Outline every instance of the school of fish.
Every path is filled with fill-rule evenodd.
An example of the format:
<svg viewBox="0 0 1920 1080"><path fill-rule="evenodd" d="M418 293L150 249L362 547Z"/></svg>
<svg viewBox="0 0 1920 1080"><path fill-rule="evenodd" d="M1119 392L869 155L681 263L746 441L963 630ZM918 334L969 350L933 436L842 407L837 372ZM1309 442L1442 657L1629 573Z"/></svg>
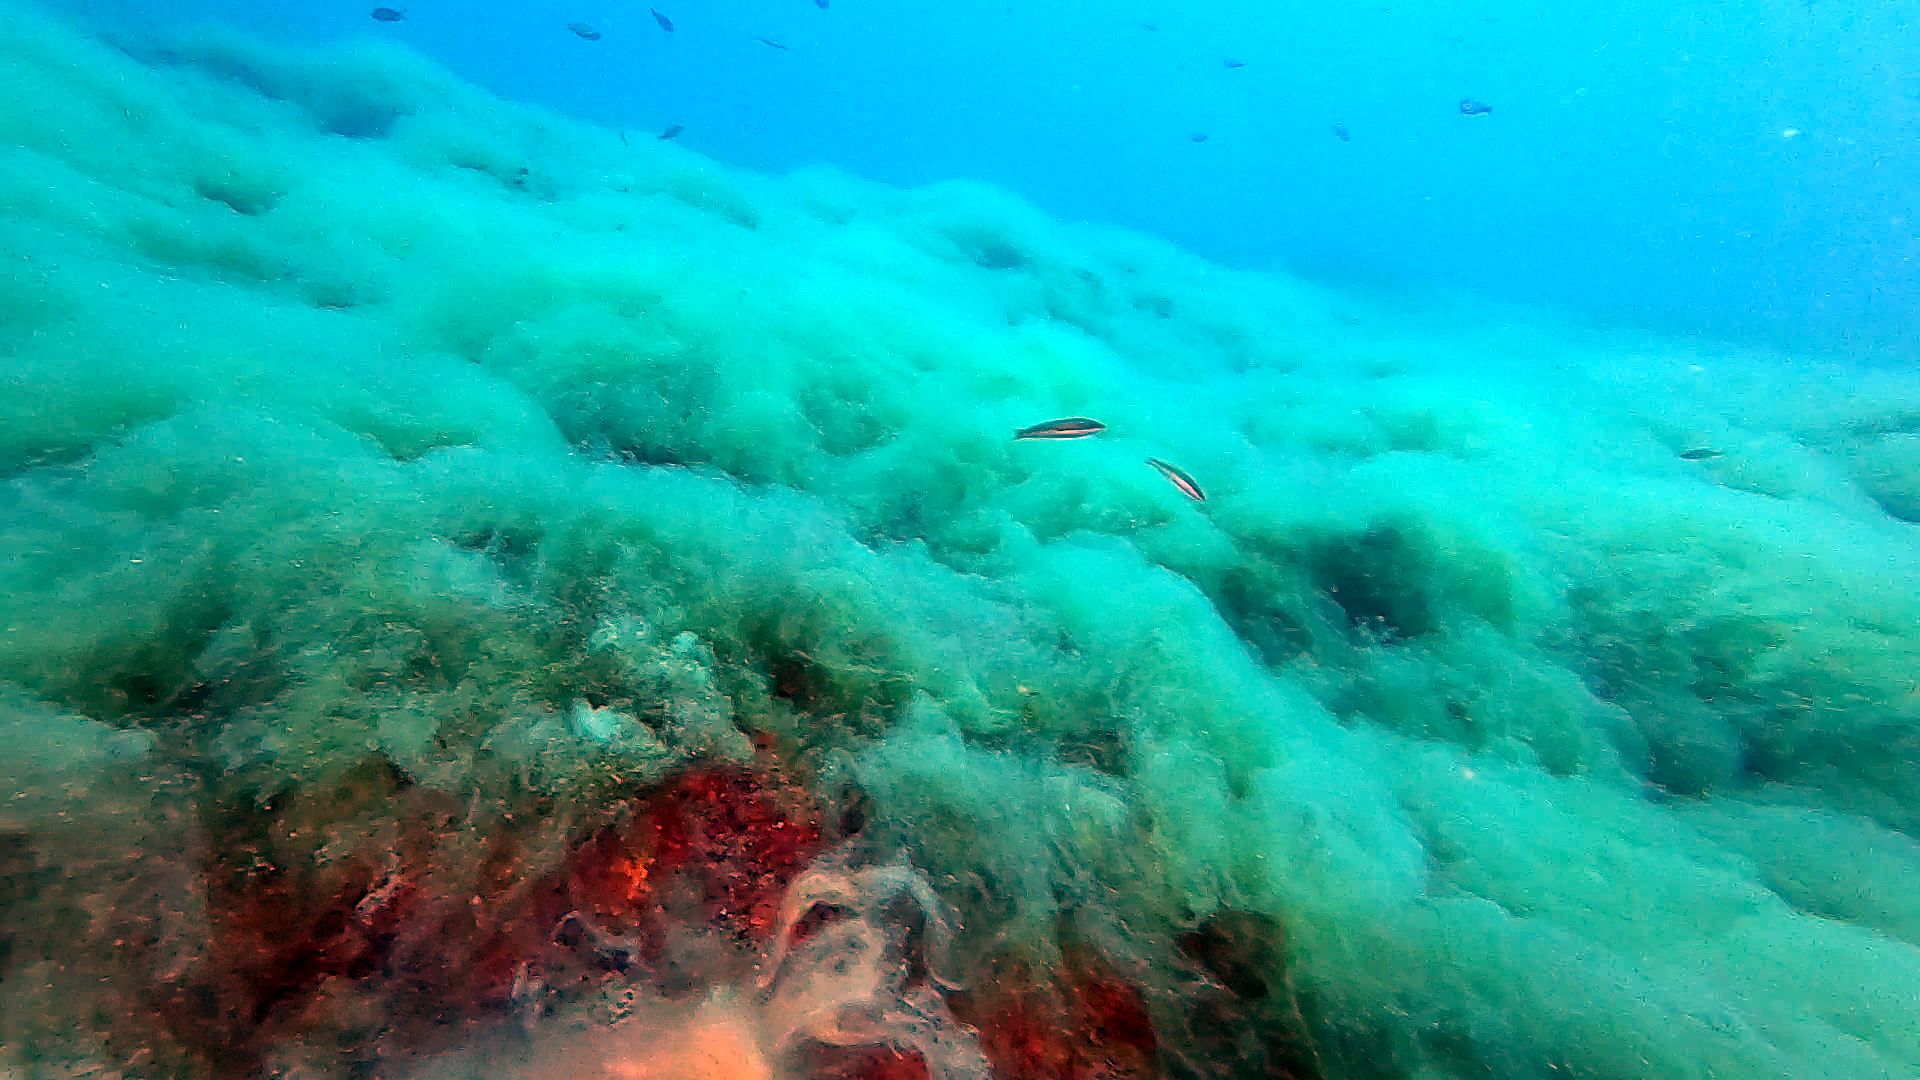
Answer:
<svg viewBox="0 0 1920 1080"><path fill-rule="evenodd" d="M1461 115L1471 117L1487 116L1493 112L1492 106L1470 97L1460 99L1458 110ZM597 42L602 38L601 32L591 24L583 22L568 22L565 27L584 41ZM397 23L407 19L405 10L382 6L371 10L370 15L376 22ZM674 21L666 14L655 8L648 8L648 12L661 31L672 33L676 30ZM1335 122L1329 130L1343 143L1351 141L1352 134L1344 122ZM790 51L789 46L777 40L763 36L756 36L752 39L775 50ZM1248 64L1240 59L1230 56L1221 58L1222 65L1229 70L1244 69ZM1191 142L1197 144L1208 142L1209 134L1196 131L1188 137ZM1140 28L1151 33L1159 28L1154 23L1143 23ZM828 9L830 0L812 0L822 10ZM670 129L676 135L681 129L676 125ZM660 138L672 138L671 134Z"/></svg>

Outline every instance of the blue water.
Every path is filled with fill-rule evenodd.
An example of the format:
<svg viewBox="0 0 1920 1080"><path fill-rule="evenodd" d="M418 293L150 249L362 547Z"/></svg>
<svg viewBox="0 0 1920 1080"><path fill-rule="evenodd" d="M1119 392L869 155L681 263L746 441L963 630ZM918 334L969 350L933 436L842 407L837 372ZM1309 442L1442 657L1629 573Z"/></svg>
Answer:
<svg viewBox="0 0 1920 1080"><path fill-rule="evenodd" d="M1808 349L1915 348L1920 307L1920 2L1603 0L1556 13L1536 5L1483 2L1281 5L1244 0L1198 3L837 0L826 10L807 0L669 0L670 35L632 0L529 4L420 0L393 24L369 20L370 3L65 0L59 5L121 28L217 20L297 43L375 34L406 43L498 93L612 125L648 130L681 123L687 144L729 162L773 170L826 161L873 179L909 185L962 176L1005 185L1058 216L1118 223L1160 234L1204 255L1242 266L1279 265L1368 290L1455 290L1552 305L1606 322ZM1460 115L1463 96L1493 106L1486 117ZM591 43L566 30L576 20L602 31Z"/></svg>
<svg viewBox="0 0 1920 1080"><path fill-rule="evenodd" d="M1299 12L921 6L913 17L856 0L661 7L459 8L70 6L75 19L0 0L0 1078L389 1080L1914 1080L1920 1059L1920 372L1913 360L1912 97L1901 6L1585 10L1565 23L1500 10Z"/></svg>

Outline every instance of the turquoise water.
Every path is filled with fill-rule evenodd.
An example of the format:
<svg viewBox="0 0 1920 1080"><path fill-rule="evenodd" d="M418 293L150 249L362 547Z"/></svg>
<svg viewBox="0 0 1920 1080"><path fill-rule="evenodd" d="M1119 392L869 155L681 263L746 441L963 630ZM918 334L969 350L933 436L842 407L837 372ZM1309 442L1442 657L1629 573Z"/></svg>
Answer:
<svg viewBox="0 0 1920 1080"><path fill-rule="evenodd" d="M1920 65L1914 60L1920 5L1913 0L1660 0L1592 0L1565 8L1491 0L1310 5L1224 0L1172 5L1154 0L948 0L934 4L791 0L687 0L658 6L675 28L665 33L642 4L608 0L525 5L494 0L427 0L390 23L368 18L371 5L240 0L48 0L122 38L156 28L172 33L212 19L270 40L308 45L373 39L407 45L492 92L647 137L677 125L687 146L730 163L779 172L819 162L901 187L967 177L1011 189L1052 216L1134 227L1231 266L1281 268L1372 292L1454 290L1572 310L1610 325L1797 349L1920 349ZM1492 111L1464 117L1463 98Z"/></svg>
<svg viewBox="0 0 1920 1080"><path fill-rule="evenodd" d="M1920 543L1920 379L1895 351L1791 351L1635 330L1454 290L1388 298L1304 276L1231 267L1137 230L1069 221L977 178L895 187L827 166L755 172L674 141L500 99L393 42L287 47L224 31L110 40L13 6L0 11L0 763L0 1058L12 1076L1222 1077L1910 1077L1920 1073ZM1014 439L1020 428L1074 416L1105 425L1082 439Z"/></svg>

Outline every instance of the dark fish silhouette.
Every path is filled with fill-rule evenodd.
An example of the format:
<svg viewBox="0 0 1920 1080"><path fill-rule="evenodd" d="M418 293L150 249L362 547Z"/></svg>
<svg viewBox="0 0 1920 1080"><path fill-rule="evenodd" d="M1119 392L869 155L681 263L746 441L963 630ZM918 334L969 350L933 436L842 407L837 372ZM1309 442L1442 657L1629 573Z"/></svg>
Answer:
<svg viewBox="0 0 1920 1080"><path fill-rule="evenodd" d="M674 26L670 19L656 10L650 8L649 10L657 24L666 32L674 32Z"/></svg>
<svg viewBox="0 0 1920 1080"><path fill-rule="evenodd" d="M1223 59L1224 66L1230 69L1239 69L1245 66L1244 62L1238 60L1233 58L1228 57Z"/></svg>
<svg viewBox="0 0 1920 1080"><path fill-rule="evenodd" d="M1331 129L1332 133L1343 142L1350 142L1350 133L1346 125L1339 123L1335 123Z"/></svg>
<svg viewBox="0 0 1920 1080"><path fill-rule="evenodd" d="M370 13L373 20L384 22L395 22L403 20L406 14L402 11L387 7L377 7Z"/></svg>
<svg viewBox="0 0 1920 1080"><path fill-rule="evenodd" d="M786 51L789 47L777 41L763 37L756 37L755 40L775 49Z"/></svg>
<svg viewBox="0 0 1920 1080"><path fill-rule="evenodd" d="M1682 459L1688 461L1698 461L1707 460L1724 456L1722 451L1708 447L1699 447L1682 450L1678 455Z"/></svg>
<svg viewBox="0 0 1920 1080"><path fill-rule="evenodd" d="M1147 458L1146 462L1160 473L1185 495L1197 502L1206 501L1206 495L1192 477L1181 468L1156 458Z"/></svg>
<svg viewBox="0 0 1920 1080"><path fill-rule="evenodd" d="M1106 424L1087 417L1068 417L1048 421L1022 428L1015 433L1014 439L1059 440L1077 439L1095 435L1106 429Z"/></svg>
<svg viewBox="0 0 1920 1080"><path fill-rule="evenodd" d="M586 23L576 22L567 24L567 28L581 38L588 41L597 41L601 39L601 34L595 27Z"/></svg>
<svg viewBox="0 0 1920 1080"><path fill-rule="evenodd" d="M682 125L675 124L670 126L660 133L656 138L660 140L671 140L678 136L684 129Z"/></svg>
<svg viewBox="0 0 1920 1080"><path fill-rule="evenodd" d="M1469 116L1480 116L1490 114L1493 110L1491 106L1471 98L1462 98L1459 104L1459 110L1462 115Z"/></svg>
<svg viewBox="0 0 1920 1080"><path fill-rule="evenodd" d="M829 0L815 0L816 6L822 9L827 9L829 6Z"/></svg>
<svg viewBox="0 0 1920 1080"><path fill-rule="evenodd" d="M1206 133L1196 133L1190 137L1192 142L1197 143L1202 143L1207 141L1209 137Z"/></svg>

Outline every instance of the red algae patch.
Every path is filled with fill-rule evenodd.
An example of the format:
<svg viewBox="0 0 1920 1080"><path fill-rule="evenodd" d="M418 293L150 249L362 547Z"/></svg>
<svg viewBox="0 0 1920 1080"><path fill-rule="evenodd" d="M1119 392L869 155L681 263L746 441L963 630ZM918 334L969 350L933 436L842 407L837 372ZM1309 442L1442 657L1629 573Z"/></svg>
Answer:
<svg viewBox="0 0 1920 1080"><path fill-rule="evenodd" d="M544 1016L615 978L646 984L672 965L674 948L695 955L677 970L693 969L721 979L750 971L753 951L771 940L787 886L827 845L814 801L769 775L733 767L697 769L621 801L580 839L556 849L552 826L526 810L483 823L450 797L416 788L385 762L370 762L330 788L257 805L243 800L207 821L205 941L201 955L150 996L162 1027L220 1072L287 1067L276 1046L298 1045L338 1059L431 1053L508 1016Z"/></svg>
<svg viewBox="0 0 1920 1080"><path fill-rule="evenodd" d="M1164 1075L1158 1063L1158 1038L1148 1014L1144 991L1113 973L1094 957L1074 949L1058 972L1037 971L1025 962L1009 962L980 988L953 998L954 1014L978 1029L980 1045L992 1063L995 1076L1037 1080L1156 1080Z"/></svg>
<svg viewBox="0 0 1920 1080"><path fill-rule="evenodd" d="M716 770L690 774L652 800L644 826L657 846L656 862L661 873L683 868L699 881L704 912L712 922L740 929L757 941L769 938L783 888L824 846L816 814L797 814L793 811L806 800L797 790L772 788L752 773L741 770Z"/></svg>
<svg viewBox="0 0 1920 1080"><path fill-rule="evenodd" d="M892 1047L841 1048L820 1046L812 1048L804 1057L802 1065L808 1080L931 1080L931 1073L923 1055L913 1051L902 1051Z"/></svg>

